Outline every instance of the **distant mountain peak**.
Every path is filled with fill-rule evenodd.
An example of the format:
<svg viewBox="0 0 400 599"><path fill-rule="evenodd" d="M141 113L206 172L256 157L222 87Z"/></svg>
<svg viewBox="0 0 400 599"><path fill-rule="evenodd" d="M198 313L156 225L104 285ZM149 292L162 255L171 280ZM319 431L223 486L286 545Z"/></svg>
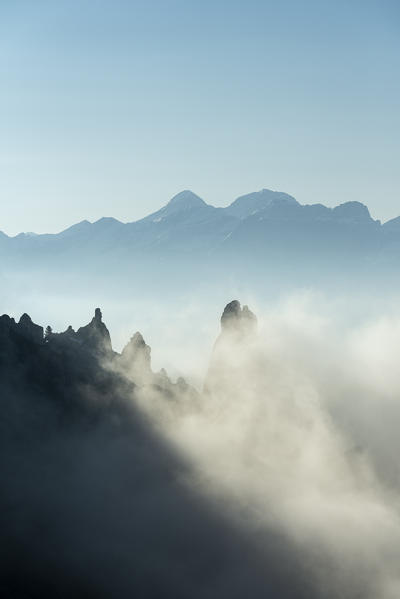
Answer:
<svg viewBox="0 0 400 599"><path fill-rule="evenodd" d="M15 238L31 238L36 237L39 235L34 232L22 232L15 236Z"/></svg>
<svg viewBox="0 0 400 599"><path fill-rule="evenodd" d="M248 217L269 207L275 203L281 203L297 205L298 203L295 198L285 193L264 188L259 191L250 193L239 197L235 200L225 209L228 213L241 219Z"/></svg>
<svg viewBox="0 0 400 599"><path fill-rule="evenodd" d="M93 223L93 226L97 229L102 229L107 230L111 228L118 228L122 226L123 227L124 226L122 222L112 217L102 217Z"/></svg>
<svg viewBox="0 0 400 599"><path fill-rule="evenodd" d="M167 206L185 207L190 207L203 206L207 204L197 195L190 190L183 190L177 194L168 202Z"/></svg>
<svg viewBox="0 0 400 599"><path fill-rule="evenodd" d="M367 206L357 201L348 201L337 206L333 209L333 213L335 217L337 217L348 220L357 221L363 220L367 221L372 220Z"/></svg>
<svg viewBox="0 0 400 599"><path fill-rule="evenodd" d="M172 198L166 205L156 212L151 214L143 219L141 220L146 221L159 222L167 217L181 213L188 213L195 212L199 209L211 207L202 199L190 190L183 190Z"/></svg>
<svg viewBox="0 0 400 599"><path fill-rule="evenodd" d="M57 235L65 237L74 235L79 232L82 232L88 229L92 224L91 222L85 219L65 229Z"/></svg>

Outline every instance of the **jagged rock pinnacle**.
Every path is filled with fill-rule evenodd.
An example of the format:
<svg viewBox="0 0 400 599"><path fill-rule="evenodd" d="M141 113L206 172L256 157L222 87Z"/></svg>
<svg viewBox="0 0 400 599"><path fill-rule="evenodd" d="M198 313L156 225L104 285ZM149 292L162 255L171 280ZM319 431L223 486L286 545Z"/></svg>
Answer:
<svg viewBox="0 0 400 599"><path fill-rule="evenodd" d="M253 312L252 313L246 304L242 309L239 300L233 300L225 306L225 308L221 317L221 325L222 333L226 331L237 332L243 334L252 334L256 331L257 325L257 319Z"/></svg>
<svg viewBox="0 0 400 599"><path fill-rule="evenodd" d="M34 323L31 318L26 312L21 317L19 321L17 330L18 334L19 334L32 341L39 344L43 342L43 327L40 326Z"/></svg>
<svg viewBox="0 0 400 599"><path fill-rule="evenodd" d="M120 358L120 364L123 369L130 374L133 379L140 384L147 382L152 377L151 362L151 349L145 342L143 337L140 332L136 332L122 351Z"/></svg>
<svg viewBox="0 0 400 599"><path fill-rule="evenodd" d="M251 354L252 345L256 338L257 324L257 318L246 305L242 308L239 300L233 300L225 306L221 319L221 332L215 343L212 354L208 371L204 385L204 391L209 393L235 381L242 365L242 361L247 359Z"/></svg>
<svg viewBox="0 0 400 599"><path fill-rule="evenodd" d="M109 332L106 326L102 321L102 314L100 308L96 308L94 316L89 324L83 327L79 328L76 334L77 339L90 350L100 353L108 353L112 351L111 340Z"/></svg>

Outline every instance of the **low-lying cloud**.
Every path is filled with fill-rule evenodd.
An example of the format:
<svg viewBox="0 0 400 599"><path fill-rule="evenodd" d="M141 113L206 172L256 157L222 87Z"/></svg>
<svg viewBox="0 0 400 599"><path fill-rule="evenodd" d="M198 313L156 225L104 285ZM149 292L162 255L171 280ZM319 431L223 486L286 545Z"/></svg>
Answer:
<svg viewBox="0 0 400 599"><path fill-rule="evenodd" d="M254 301L258 330L249 312L238 311L239 325L230 312L214 349L205 356L203 334L211 338L215 324L208 309L193 303L175 319L172 306L163 306L171 316L160 336L168 340L169 360L182 375L187 369L199 383L197 392L182 382L171 384L164 373L153 375L149 364L149 349L139 335L123 358L115 356L101 368L93 356L75 355L75 345L56 337L53 352L41 353L27 345L17 346L17 354L0 362L1 436L0 463L5 483L0 498L0 521L3 537L0 591L7 597L67 597L85 592L88 597L208 598L229 599L235 597L313 599L397 599L400 594L400 481L399 464L400 378L396 355L400 342L400 321L395 311L385 311L383 316L354 320L340 301L321 302L321 296L304 293L268 307ZM179 357L189 348L183 367Z"/></svg>
<svg viewBox="0 0 400 599"><path fill-rule="evenodd" d="M261 315L259 334L241 338L228 333L222 336L215 347L204 393L196 409L190 410L183 404L179 411L176 406L142 393L141 406L166 438L192 464L193 474L190 484L230 515L234 522L261 538L272 530L284 532L316 586L320 596L395 599L400 595L400 480L398 463L400 408L400 378L397 359L400 342L400 320L396 317L383 317L360 326L346 327L325 310L318 313L312 296L291 297L286 303Z"/></svg>

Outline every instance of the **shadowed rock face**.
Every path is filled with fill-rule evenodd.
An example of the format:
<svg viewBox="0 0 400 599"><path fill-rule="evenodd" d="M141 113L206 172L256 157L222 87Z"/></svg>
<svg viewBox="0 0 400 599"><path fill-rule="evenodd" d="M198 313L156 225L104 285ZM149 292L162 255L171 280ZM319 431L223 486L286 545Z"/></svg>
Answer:
<svg viewBox="0 0 400 599"><path fill-rule="evenodd" d="M100 352L106 354L111 352L112 350L111 340L109 332L106 326L102 321L102 314L100 308L96 308L94 317L91 322L87 325L78 329L76 336L79 341L85 346L88 346L95 349Z"/></svg>
<svg viewBox="0 0 400 599"><path fill-rule="evenodd" d="M283 537L272 531L262 539L235 527L224 515L201 499L182 482L191 476L183 458L173 453L148 425L132 401L137 388L132 377L125 377L121 368L112 368L121 357L111 351L111 342L100 311L96 310L91 322L76 333L70 328L63 334L53 333L45 342L27 316L18 324L7 316L0 317L0 465L3 480L0 496L0 593L3 598L30 599L83 597L101 599L136 597L152 599L241 599L246 596L254 598L311 599L315 598L297 557ZM136 334L124 352L123 360L130 373L134 372L136 359L150 373L150 351L140 334ZM173 386L163 374L163 385L156 384L161 375L154 375L155 385L166 397L188 389L181 381ZM34 335L20 335L25 328L36 331ZM244 312L236 310L239 320Z"/></svg>
<svg viewBox="0 0 400 599"><path fill-rule="evenodd" d="M242 308L239 300L233 300L225 306L224 310L221 317L221 331L215 343L212 353L209 367L204 386L204 391L208 393L214 392L217 393L219 388L226 388L228 381L234 388L235 380L242 375L237 368L236 358L239 354L242 358L246 355L251 359L253 348L253 344L257 337L257 317L246 305Z"/></svg>
<svg viewBox="0 0 400 599"><path fill-rule="evenodd" d="M21 317L18 324L19 324L18 330L20 334L36 343L41 343L43 340L43 327L33 323L29 315L25 313Z"/></svg>
<svg viewBox="0 0 400 599"><path fill-rule="evenodd" d="M138 332L136 332L122 351L119 361L120 366L124 370L138 383L148 383L153 374L151 368L151 349L145 342L142 335Z"/></svg>
<svg viewBox="0 0 400 599"><path fill-rule="evenodd" d="M257 318L249 309L246 304L242 309L239 300L234 300L226 305L221 318L221 334L230 333L238 334L240 336L246 336L255 334L257 327Z"/></svg>
<svg viewBox="0 0 400 599"><path fill-rule="evenodd" d="M15 336L33 343L39 345L44 342L43 335L43 327L33 323L29 315L24 313L17 324L13 318L11 318L7 315L2 315L0 318L0 337L3 341L3 349L4 351L8 339L12 338Z"/></svg>

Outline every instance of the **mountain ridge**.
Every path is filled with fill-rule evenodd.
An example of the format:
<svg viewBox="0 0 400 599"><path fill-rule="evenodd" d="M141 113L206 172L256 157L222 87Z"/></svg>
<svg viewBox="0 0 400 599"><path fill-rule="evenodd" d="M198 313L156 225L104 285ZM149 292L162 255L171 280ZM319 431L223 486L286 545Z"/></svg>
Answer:
<svg viewBox="0 0 400 599"><path fill-rule="evenodd" d="M358 219L364 212L364 216L372 219L368 207L360 201L350 201L339 204L331 208L321 203L311 204L301 204L292 196L284 192L264 188L258 191L249 193L238 197L225 207L218 207L207 203L199 196L187 188L174 196L163 206L158 210L140 219L124 222L109 216L104 216L94 221L82 220L56 233L45 233L21 232L16 235L10 236L1 229L0 238L14 239L22 237L64 236L84 229L88 230L94 226L98 227L133 225L150 221L159 222L165 218L181 213L206 210L210 213L216 211L240 219L246 218L274 206L298 206L316 210L319 206L321 211L344 215L349 219L352 213ZM396 218L400 218L399 216L382 223L382 226L391 223L395 224Z"/></svg>
<svg viewBox="0 0 400 599"><path fill-rule="evenodd" d="M129 278L134 285L165 292L201 286L231 284L236 281L246 284L258 285L267 280L269 285L313 285L322 280L333 286L333 280L343 281L344 273L352 281L361 279L370 281L384 273L391 286L400 256L400 220L393 219L386 225L372 218L367 206L357 201L341 203L332 208L319 204L300 204L294 197L284 193L264 189L238 198L225 208L212 206L188 189L180 192L159 210L142 219L126 223L111 217L104 217L92 223L84 220L57 234L0 236L1 275L8 277L16 272L34 274L37 281L68 274L75 285L91 285L96 281L110 276L124 286Z"/></svg>

